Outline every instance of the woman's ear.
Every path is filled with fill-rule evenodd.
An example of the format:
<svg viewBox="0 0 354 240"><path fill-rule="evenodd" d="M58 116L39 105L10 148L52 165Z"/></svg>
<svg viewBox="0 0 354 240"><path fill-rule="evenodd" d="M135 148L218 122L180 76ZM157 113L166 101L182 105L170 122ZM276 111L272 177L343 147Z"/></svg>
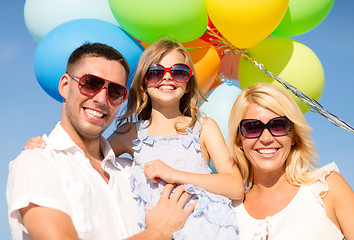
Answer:
<svg viewBox="0 0 354 240"><path fill-rule="evenodd" d="M68 81L69 75L65 73L61 78L59 82L58 90L60 94L64 99L64 102L67 97L69 89L68 90L69 86L69 79Z"/></svg>

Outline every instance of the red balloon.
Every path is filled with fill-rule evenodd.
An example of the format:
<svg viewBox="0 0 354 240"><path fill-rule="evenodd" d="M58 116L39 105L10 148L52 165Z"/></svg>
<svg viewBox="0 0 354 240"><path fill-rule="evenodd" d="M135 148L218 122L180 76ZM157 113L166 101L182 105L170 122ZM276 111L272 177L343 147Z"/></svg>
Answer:
<svg viewBox="0 0 354 240"><path fill-rule="evenodd" d="M218 47L223 44L221 43L220 42L220 38L224 38L223 37L216 28L209 17L208 15L208 24L206 32L199 38L211 44L216 47Z"/></svg>

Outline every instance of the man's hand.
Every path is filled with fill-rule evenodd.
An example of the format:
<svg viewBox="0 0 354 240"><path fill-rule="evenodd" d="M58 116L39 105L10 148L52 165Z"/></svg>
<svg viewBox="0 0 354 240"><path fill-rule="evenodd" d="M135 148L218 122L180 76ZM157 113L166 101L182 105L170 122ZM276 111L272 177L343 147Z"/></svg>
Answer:
<svg viewBox="0 0 354 240"><path fill-rule="evenodd" d="M196 201L185 208L184 207L188 200L190 199L191 195L185 192L184 191L184 185L180 185L176 187L172 184L167 184L164 189L161 196L159 201L155 207L151 210L146 210L146 226L148 231L152 231L159 232L163 238L160 239L172 239L172 234L176 231L182 228L191 212L193 211L198 201ZM175 189L172 195L171 196L172 189Z"/></svg>

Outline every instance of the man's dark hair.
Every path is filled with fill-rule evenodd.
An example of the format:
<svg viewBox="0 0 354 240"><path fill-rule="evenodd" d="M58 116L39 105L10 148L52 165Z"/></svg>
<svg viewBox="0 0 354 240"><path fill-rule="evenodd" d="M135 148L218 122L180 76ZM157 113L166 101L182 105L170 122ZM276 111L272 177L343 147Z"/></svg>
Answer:
<svg viewBox="0 0 354 240"><path fill-rule="evenodd" d="M99 43L95 43L85 42L85 43L73 51L69 58L67 63L66 72L69 73L73 70L75 64L85 56L100 57L106 58L108 60L112 60L121 63L124 68L126 72L126 77L128 81L128 79L130 68L126 60L121 53L112 47L105 44Z"/></svg>

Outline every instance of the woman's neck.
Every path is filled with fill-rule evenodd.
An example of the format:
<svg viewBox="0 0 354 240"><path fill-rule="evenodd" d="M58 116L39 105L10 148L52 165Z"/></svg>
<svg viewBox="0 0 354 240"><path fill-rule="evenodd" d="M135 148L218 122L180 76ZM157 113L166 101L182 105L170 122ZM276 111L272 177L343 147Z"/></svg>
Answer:
<svg viewBox="0 0 354 240"><path fill-rule="evenodd" d="M259 193L271 193L279 191L279 190L287 187L290 185L286 178L285 172L281 173L283 174L259 174L254 176L254 182L251 191Z"/></svg>
<svg viewBox="0 0 354 240"><path fill-rule="evenodd" d="M268 216L272 216L279 212L287 206L292 200L295 196L299 189L299 187L293 185L288 182L286 178L285 171L283 171L276 174L256 173L253 186L247 193L244 201L244 205L248 213L253 217L257 219L263 219Z"/></svg>

